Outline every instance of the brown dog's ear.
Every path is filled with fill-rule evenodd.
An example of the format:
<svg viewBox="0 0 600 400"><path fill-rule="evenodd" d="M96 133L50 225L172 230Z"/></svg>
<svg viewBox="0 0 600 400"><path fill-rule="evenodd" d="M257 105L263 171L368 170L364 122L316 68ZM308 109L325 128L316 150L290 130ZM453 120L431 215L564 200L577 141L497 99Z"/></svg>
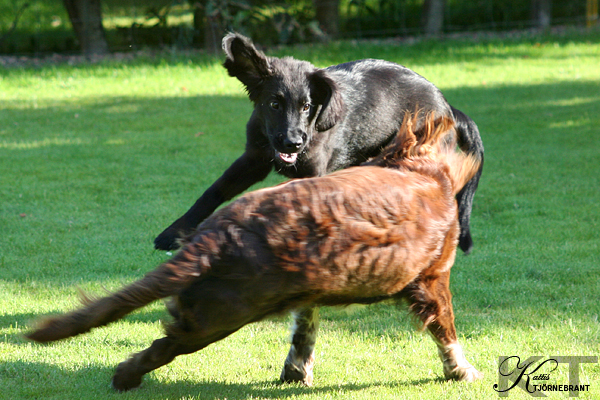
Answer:
<svg viewBox="0 0 600 400"><path fill-rule="evenodd" d="M244 84L251 100L255 100L258 95L260 86L264 79L272 75L272 71L267 58L264 53L257 50L250 39L242 35L235 33L230 33L224 37L222 44L223 49L226 55L226 59L223 65L227 69L230 76L235 77Z"/></svg>
<svg viewBox="0 0 600 400"><path fill-rule="evenodd" d="M313 104L321 106L319 108L315 126L318 131L325 131L332 128L343 116L344 108L344 103L340 91L335 82L323 69L313 72L310 77L311 87L311 97Z"/></svg>

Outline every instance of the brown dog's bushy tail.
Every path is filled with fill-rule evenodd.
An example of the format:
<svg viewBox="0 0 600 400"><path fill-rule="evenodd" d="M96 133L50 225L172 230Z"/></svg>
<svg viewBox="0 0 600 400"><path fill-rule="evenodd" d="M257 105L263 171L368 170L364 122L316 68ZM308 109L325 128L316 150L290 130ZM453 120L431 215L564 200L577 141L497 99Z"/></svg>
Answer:
<svg viewBox="0 0 600 400"><path fill-rule="evenodd" d="M442 153L443 160L448 166L449 170L448 172L453 185L453 194L456 195L475 174L478 170L481 162L476 155L463 153L461 150L447 149Z"/></svg>
<svg viewBox="0 0 600 400"><path fill-rule="evenodd" d="M462 188L477 172L480 162L475 156L464 153L456 147L456 138L453 119L446 117L437 117L431 112L422 117L420 111L413 114L407 112L395 139L389 146L384 149L380 155L363 165L376 165L384 167L397 168L405 167L411 169L420 165L422 160L428 160L446 165L448 169L448 174L453 186L453 194L456 195Z"/></svg>
<svg viewBox="0 0 600 400"><path fill-rule="evenodd" d="M203 267L206 262L206 258L197 257L184 249L170 261L164 263L141 279L129 285L108 297L93 299L83 296L84 307L61 316L51 317L41 320L33 331L26 334L27 338L39 342L47 342L59 340L87 332L93 328L103 326L119 319L127 314L156 300L176 294L200 276Z"/></svg>

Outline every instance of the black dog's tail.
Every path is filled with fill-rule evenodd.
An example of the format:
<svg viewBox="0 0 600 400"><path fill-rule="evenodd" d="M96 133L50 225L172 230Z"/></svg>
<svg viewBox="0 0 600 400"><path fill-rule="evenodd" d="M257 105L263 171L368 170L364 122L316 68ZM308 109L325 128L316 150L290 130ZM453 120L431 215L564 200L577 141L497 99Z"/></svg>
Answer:
<svg viewBox="0 0 600 400"><path fill-rule="evenodd" d="M25 335L29 339L39 342L48 342L66 338L87 332L93 328L108 324L121 318L127 314L156 300L176 294L200 276L203 262L208 258L200 259L184 249L170 261L164 263L141 279L129 285L110 296L98 299L90 299L84 295L83 297L84 307L61 316L47 318L41 321L35 330Z"/></svg>
<svg viewBox="0 0 600 400"><path fill-rule="evenodd" d="M456 196L459 210L459 219L460 227L459 246L467 255L471 250L473 246L473 241L470 232L470 217L472 209L474 195L477 188L483 167L484 159L484 149L477 125L475 124L473 120L461 111L451 107L455 122L455 129L457 133L458 144L464 152L473 156L479 163L479 167L476 173L466 184Z"/></svg>

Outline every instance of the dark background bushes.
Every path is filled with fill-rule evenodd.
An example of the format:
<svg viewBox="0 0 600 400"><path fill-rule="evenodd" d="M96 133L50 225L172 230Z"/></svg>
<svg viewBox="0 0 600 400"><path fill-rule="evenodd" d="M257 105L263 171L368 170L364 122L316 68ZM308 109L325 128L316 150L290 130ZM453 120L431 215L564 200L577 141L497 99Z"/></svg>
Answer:
<svg viewBox="0 0 600 400"><path fill-rule="evenodd" d="M315 12L312 0L102 0L103 19L107 40L111 51L124 51L148 48L201 48L212 42L216 50L223 31L236 30L253 37L256 42L266 45L321 41L327 39L315 19ZM0 54L76 53L80 48L61 0L0 0ZM378 38L396 36L417 35L421 33L423 0L341 0L339 7L339 38ZM530 1L514 0L447 0L444 16L444 33L483 30L499 31L532 27ZM552 24L581 24L585 22L586 0L554 1L552 5Z"/></svg>

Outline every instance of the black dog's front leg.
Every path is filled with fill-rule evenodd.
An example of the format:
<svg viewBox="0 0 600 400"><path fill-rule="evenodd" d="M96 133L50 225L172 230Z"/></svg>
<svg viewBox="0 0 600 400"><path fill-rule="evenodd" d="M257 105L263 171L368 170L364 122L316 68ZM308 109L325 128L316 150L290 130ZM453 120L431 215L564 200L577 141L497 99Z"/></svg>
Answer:
<svg viewBox="0 0 600 400"><path fill-rule="evenodd" d="M159 235L154 242L156 249L165 250L172 250L179 247L178 239L192 231L220 205L224 202L243 192L255 183L264 180L272 168L271 163L262 157L246 152L231 165L217 181L213 183L186 213L174 222Z"/></svg>

